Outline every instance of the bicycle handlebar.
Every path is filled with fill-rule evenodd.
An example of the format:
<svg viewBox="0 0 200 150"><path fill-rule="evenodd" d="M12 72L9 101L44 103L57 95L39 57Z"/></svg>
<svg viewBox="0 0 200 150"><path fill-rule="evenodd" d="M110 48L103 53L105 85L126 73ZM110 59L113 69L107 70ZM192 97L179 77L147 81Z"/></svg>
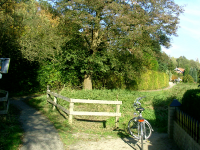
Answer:
<svg viewBox="0 0 200 150"><path fill-rule="evenodd" d="M147 96L144 96L142 97L137 98L136 102L137 101L141 100L141 99L146 97Z"/></svg>
<svg viewBox="0 0 200 150"><path fill-rule="evenodd" d="M141 103L138 101L141 100L143 98L147 97L145 96L141 97L140 97L136 99L133 106L137 106L138 103L141 107Z"/></svg>

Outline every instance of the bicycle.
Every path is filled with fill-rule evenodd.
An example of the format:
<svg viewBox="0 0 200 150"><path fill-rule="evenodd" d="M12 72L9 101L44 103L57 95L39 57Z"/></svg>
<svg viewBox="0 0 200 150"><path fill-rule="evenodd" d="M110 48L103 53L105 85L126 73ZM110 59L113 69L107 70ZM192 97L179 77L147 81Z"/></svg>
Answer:
<svg viewBox="0 0 200 150"><path fill-rule="evenodd" d="M141 149L143 150L143 140L147 140L151 135L153 130L150 124L147 120L142 117L142 112L145 110L142 106L141 108L141 103L138 101L145 97L140 97L136 99L133 105L133 107L136 107L136 110L140 112L139 113L138 117L135 117L130 120L128 124L128 129L131 135L136 138L136 139L141 140ZM137 113L134 113L134 115L137 115Z"/></svg>

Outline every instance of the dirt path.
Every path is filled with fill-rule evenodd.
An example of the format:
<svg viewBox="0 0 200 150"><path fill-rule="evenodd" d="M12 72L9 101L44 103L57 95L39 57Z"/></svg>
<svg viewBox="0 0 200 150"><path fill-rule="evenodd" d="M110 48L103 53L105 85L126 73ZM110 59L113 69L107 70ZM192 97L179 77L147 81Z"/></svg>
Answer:
<svg viewBox="0 0 200 150"><path fill-rule="evenodd" d="M12 98L11 97L10 102L16 106L21 110L20 121L24 130L25 133L23 138L22 141L23 143L21 148L20 146L20 150L64 150L64 147L55 128L54 127L40 112L24 103L25 102L21 101L27 97L23 98Z"/></svg>
<svg viewBox="0 0 200 150"><path fill-rule="evenodd" d="M140 91L144 92L142 91L147 92L160 91L169 89L173 87L175 84L176 86L176 83L170 82L169 81L169 86L167 88L154 90L142 90Z"/></svg>
<svg viewBox="0 0 200 150"><path fill-rule="evenodd" d="M96 142L80 142L74 145L70 145L68 148L68 150L141 150L141 143L133 138L126 138L120 139L122 138L117 138L115 139L112 138L108 139L103 139ZM144 143L144 150L179 150L179 149L175 143L174 144L173 140L169 139L167 134L163 133L153 133L148 142L146 140Z"/></svg>

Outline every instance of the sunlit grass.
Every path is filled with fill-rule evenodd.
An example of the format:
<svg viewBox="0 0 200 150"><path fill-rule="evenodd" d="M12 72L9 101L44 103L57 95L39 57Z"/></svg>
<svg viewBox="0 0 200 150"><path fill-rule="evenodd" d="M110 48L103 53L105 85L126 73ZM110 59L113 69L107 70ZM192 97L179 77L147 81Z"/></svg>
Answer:
<svg viewBox="0 0 200 150"><path fill-rule="evenodd" d="M119 119L119 128L115 130L115 117L108 117L100 116L102 117L92 116L73 116L73 124L71 127L68 123L68 116L59 109L53 111L51 104L47 103L46 99L46 95L36 98L29 100L28 103L41 111L48 117L58 130L61 137L66 145L72 144L78 140L73 134L80 132L84 133L88 133L92 135L97 135L92 140L97 140L103 136L104 137L111 136L115 137L119 136L123 137L128 135L127 130L127 125L128 121L132 118L135 111L132 105L134 101L137 97L145 96L147 97L141 100L142 106L146 109L143 113L143 117L148 120L151 124L154 130L158 132L167 132L167 126L168 106L174 98L180 101L184 93L189 89L193 89L197 88L197 84L183 84L179 83L171 89L151 92L145 91L114 90L93 90L89 91L81 90L77 90L63 89L59 94L69 98L96 100L111 100L113 101L118 100L123 102L120 108L122 115ZM115 112L117 106L113 105L93 104L75 104L74 111L88 111ZM67 109L69 108L69 103L64 101L65 100L58 99L58 103L63 106ZM85 138L81 140L86 140Z"/></svg>

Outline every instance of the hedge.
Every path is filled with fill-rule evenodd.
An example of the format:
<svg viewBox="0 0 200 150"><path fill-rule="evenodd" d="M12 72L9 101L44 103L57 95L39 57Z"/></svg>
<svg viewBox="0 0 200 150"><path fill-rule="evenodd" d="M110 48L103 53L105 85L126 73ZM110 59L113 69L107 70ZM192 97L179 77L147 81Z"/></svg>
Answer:
<svg viewBox="0 0 200 150"><path fill-rule="evenodd" d="M199 110L200 102L200 89L194 89L186 91L184 95L183 94L182 103L181 109L188 114L193 117L200 121L200 108Z"/></svg>
<svg viewBox="0 0 200 150"><path fill-rule="evenodd" d="M166 73L160 72L149 70L148 70L144 73L143 73L137 83L138 85L138 90L149 90L160 89L166 87L170 86L169 85L169 77Z"/></svg>

